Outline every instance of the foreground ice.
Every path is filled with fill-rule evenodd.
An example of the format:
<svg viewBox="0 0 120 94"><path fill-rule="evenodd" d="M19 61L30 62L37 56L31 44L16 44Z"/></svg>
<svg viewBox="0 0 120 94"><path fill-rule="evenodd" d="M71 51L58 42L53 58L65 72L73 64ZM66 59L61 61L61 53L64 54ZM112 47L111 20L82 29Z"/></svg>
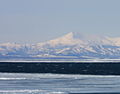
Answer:
<svg viewBox="0 0 120 94"><path fill-rule="evenodd" d="M78 93L91 93L96 92L96 93L100 92L104 94L106 92L116 92L120 93L120 76L110 76L112 75L107 76L97 75L99 76L91 75L71 75L53 74L29 74L11 73L0 73L0 94L61 94Z"/></svg>

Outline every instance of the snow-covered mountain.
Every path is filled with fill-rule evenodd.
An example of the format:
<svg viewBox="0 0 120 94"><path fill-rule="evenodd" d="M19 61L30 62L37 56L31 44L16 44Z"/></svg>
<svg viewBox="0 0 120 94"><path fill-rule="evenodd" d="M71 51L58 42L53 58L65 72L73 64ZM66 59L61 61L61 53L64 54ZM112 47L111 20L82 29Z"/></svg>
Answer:
<svg viewBox="0 0 120 94"><path fill-rule="evenodd" d="M32 45L22 45L14 43L8 43L0 44L0 57L35 57L55 57L61 57L78 58L82 59L85 58L92 59L96 58L109 59L120 59L120 38L113 38L104 36L90 35L84 35L79 33L73 32L67 34L66 35L56 39L41 43L39 43Z"/></svg>

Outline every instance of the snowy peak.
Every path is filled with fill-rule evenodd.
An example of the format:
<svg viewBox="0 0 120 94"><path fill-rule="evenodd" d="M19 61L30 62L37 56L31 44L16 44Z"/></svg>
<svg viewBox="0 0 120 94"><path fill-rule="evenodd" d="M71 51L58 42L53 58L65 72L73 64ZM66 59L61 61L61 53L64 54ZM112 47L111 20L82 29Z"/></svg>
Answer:
<svg viewBox="0 0 120 94"><path fill-rule="evenodd" d="M104 39L103 38L105 39L107 37L95 35L83 34L79 32L71 32L69 33L62 37L64 37L70 39L83 40L93 40L98 39L96 40L100 39Z"/></svg>
<svg viewBox="0 0 120 94"><path fill-rule="evenodd" d="M80 35L80 32L79 34L74 32L71 32L61 37L54 40L51 40L50 43L53 42L56 44L67 45L73 45L77 43L83 43L82 37L84 36Z"/></svg>
<svg viewBox="0 0 120 94"><path fill-rule="evenodd" d="M67 39L83 39L85 36L82 34L78 32L71 32L69 33L64 36L63 37Z"/></svg>
<svg viewBox="0 0 120 94"><path fill-rule="evenodd" d="M95 44L98 45L96 44L100 45L98 44L105 45L109 45L113 44L111 45L115 44L113 43L115 40L113 42L113 39L109 39L111 38L105 36L91 35L85 35L78 32L71 32L63 36L56 39L52 40L42 43L38 43L38 46L48 45L52 47L54 47L58 45L93 45ZM119 43L117 42L116 42L117 44Z"/></svg>
<svg viewBox="0 0 120 94"><path fill-rule="evenodd" d="M61 37L45 42L32 45L24 45L13 43L8 43L0 44L0 56L5 56L10 57L8 56L17 57L58 57L69 57L86 58L116 58L120 58L120 38L113 38L104 36L92 35L85 35L78 32L71 32Z"/></svg>
<svg viewBox="0 0 120 94"><path fill-rule="evenodd" d="M120 44L120 38L111 38L106 36L92 35L87 34L87 35L79 33L80 32L71 32L67 34L68 35L63 36L64 40L66 39L70 40L73 44L74 41L74 44L86 44L90 45L91 44L96 45L94 44L101 45L115 45L115 43L118 44Z"/></svg>
<svg viewBox="0 0 120 94"><path fill-rule="evenodd" d="M52 46L61 45L70 45L83 44L82 36L80 34L73 32L71 32L63 36L56 39L52 40L42 43L38 43L39 47L41 45L48 45Z"/></svg>

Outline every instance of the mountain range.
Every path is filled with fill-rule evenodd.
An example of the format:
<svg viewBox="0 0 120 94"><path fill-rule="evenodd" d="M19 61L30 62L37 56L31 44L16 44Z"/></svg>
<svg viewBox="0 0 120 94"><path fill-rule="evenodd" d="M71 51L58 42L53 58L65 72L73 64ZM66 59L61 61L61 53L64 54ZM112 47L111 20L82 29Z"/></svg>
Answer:
<svg viewBox="0 0 120 94"><path fill-rule="evenodd" d="M97 59L95 58L102 59L120 59L120 37L115 38L106 36L92 35L84 35L77 32L71 32L61 37L48 41L40 43L34 44L23 44L11 43L4 43L0 44L0 58L36 58L69 58L86 59Z"/></svg>

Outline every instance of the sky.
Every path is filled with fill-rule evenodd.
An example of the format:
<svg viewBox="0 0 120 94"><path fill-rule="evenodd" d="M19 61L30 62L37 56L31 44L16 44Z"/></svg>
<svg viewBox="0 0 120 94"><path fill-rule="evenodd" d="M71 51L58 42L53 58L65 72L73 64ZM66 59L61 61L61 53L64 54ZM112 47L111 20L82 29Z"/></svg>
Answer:
<svg viewBox="0 0 120 94"><path fill-rule="evenodd" d="M8 42L25 43L37 43L53 39L64 35L70 32L78 32L88 34L96 34L105 36L120 37L120 0L0 0L0 43Z"/></svg>

